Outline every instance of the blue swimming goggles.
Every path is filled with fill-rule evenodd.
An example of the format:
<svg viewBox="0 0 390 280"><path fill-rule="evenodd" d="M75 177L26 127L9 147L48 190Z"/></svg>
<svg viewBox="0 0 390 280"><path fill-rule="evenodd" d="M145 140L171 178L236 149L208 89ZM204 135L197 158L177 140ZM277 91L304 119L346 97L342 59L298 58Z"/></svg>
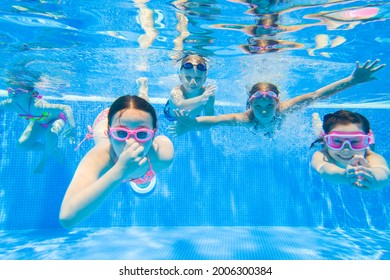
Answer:
<svg viewBox="0 0 390 280"><path fill-rule="evenodd" d="M187 69L185 70L192 69L196 66L196 68L200 71L206 71L207 69L206 65L201 63L194 65L194 64L190 62L187 62L185 63L180 67L185 69Z"/></svg>

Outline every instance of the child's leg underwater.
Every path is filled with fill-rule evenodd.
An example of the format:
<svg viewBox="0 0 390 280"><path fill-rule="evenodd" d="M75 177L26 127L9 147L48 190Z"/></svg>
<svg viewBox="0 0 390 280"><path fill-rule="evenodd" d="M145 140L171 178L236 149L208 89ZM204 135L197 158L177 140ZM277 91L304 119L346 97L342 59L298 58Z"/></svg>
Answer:
<svg viewBox="0 0 390 280"><path fill-rule="evenodd" d="M144 99L149 102L148 89L148 79L145 77L141 77L137 79L136 82L139 88L139 92L138 96Z"/></svg>
<svg viewBox="0 0 390 280"><path fill-rule="evenodd" d="M45 129L38 124L34 122L30 122L29 124L22 134L18 141L18 144L21 149L29 151L31 150L36 151L41 151L45 149L45 145L44 144L37 141L37 140L45 131Z"/></svg>
<svg viewBox="0 0 390 280"><path fill-rule="evenodd" d="M46 165L48 159L52 156L54 156L61 164L63 161L63 155L61 151L58 147L58 137L65 125L65 121L61 119L54 121L46 130L46 132L45 147L43 156L37 167L35 168L34 173L39 173L43 172Z"/></svg>

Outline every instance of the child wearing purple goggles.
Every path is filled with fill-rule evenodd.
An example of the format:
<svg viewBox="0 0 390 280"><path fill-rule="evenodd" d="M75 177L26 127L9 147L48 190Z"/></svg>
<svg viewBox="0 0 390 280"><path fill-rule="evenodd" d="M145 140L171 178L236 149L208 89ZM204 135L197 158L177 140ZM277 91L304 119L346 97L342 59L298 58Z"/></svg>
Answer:
<svg viewBox="0 0 390 280"><path fill-rule="evenodd" d="M319 132L318 127L321 121L318 121L318 114L313 114L313 119L314 129L320 137L316 142L321 142L324 144L322 150L314 153L311 163L313 168L326 180L332 182L350 184L361 189L367 190L380 189L388 185L390 172L386 160L380 155L372 151L370 147L373 143L373 136L369 122L365 117L358 113L351 112L346 110L341 110L331 114L325 115L322 125L323 130Z"/></svg>

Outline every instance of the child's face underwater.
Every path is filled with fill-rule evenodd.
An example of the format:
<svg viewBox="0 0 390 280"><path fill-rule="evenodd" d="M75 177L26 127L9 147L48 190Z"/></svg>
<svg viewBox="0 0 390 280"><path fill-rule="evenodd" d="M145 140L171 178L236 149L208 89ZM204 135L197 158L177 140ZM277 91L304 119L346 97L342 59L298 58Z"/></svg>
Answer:
<svg viewBox="0 0 390 280"><path fill-rule="evenodd" d="M329 154L335 161L344 166L346 166L349 162L355 155L359 155L364 156L366 152L366 149L358 151L352 149L349 143L347 141L342 148L341 150L337 150L330 148L327 144L326 146ZM359 132L364 133L360 126L355 124L349 124L345 125L337 125L328 133L335 132L346 132L344 133Z"/></svg>
<svg viewBox="0 0 390 280"><path fill-rule="evenodd" d="M255 98L255 99L251 101L251 106L253 110L255 116L258 121L266 123L272 121L276 113L276 111L278 107L278 103L274 98L266 97L262 97L258 98Z"/></svg>
<svg viewBox="0 0 390 280"><path fill-rule="evenodd" d="M189 69L181 68L180 73L180 79L182 84L185 89L185 90L190 91L197 90L201 89L205 82L207 77L207 71L203 71L199 70L196 66L201 63L201 62L194 60L190 60L186 62L192 63L195 66Z"/></svg>
<svg viewBox="0 0 390 280"><path fill-rule="evenodd" d="M145 128L153 130L153 120L151 115L147 112L141 110L130 108L131 109L126 109L123 113L121 112L116 113L112 122L111 128L120 127L124 127L130 130L134 130L142 128ZM122 141L118 141L110 137L110 140L115 153L118 157L122 153L126 145L127 141L131 140L135 140L132 135L131 138L123 142ZM143 143L135 141L140 145L144 147L143 155L147 154L153 142L153 138L148 141Z"/></svg>

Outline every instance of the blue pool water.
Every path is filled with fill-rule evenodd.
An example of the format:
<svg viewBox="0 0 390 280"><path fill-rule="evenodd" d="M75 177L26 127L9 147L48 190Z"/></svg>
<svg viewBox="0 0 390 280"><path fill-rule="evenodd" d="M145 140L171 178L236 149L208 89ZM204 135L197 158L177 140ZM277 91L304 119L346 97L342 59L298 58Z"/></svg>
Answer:
<svg viewBox="0 0 390 280"><path fill-rule="evenodd" d="M27 124L15 115L1 112L0 125L1 145L0 156L0 259L305 259L390 259L390 188L372 192L362 192L349 186L326 183L310 168L310 159L315 149L308 149L314 139L310 127L311 113L318 112L322 115L344 107L368 116L376 138L376 151L390 161L389 139L389 66L376 74L378 80L352 88L289 117L272 139L250 133L247 129L223 127L192 133L172 139L175 149L175 158L171 168L159 174L155 192L145 196L137 195L126 185L119 186L93 215L72 230L63 230L58 221L59 210L64 193L80 160L92 146L92 142L85 142L77 152L64 140L59 141L66 157L63 165L51 159L44 174L38 175L32 172L39 159L33 152L20 151L15 144ZM253 18L248 5L224 1L207 1L198 7L204 16L186 12L163 1L119 1L106 11L101 2L87 3L80 1L50 1L33 3L29 1L3 1L0 5L0 48L5 62L1 66L1 90L6 88L6 69L29 59L45 75L38 87L48 101L68 104L73 108L79 141L83 138L88 124L92 124L96 115L122 93L136 93L135 79L141 76L149 77L151 100L159 116L159 132L166 134L168 123L163 116L163 106L170 89L178 83L177 70L171 58L180 48L173 41L178 38L176 27L178 13L188 16L190 37L183 41L184 50L196 50L210 58L209 82L218 86L216 114L242 111L245 107L245 87L263 79L278 84L282 91L282 100L316 89L351 73L354 61L378 58L388 65L389 24L385 17L360 24L353 28L313 26L295 32L278 34L281 39L306 44L304 49L253 55L243 54L237 46L246 42L249 36L242 32L212 28L212 24L231 23L233 14L237 24L252 24ZM308 24L306 15L330 10L339 11L351 7L380 6L383 11L388 11L388 1L345 1L328 6L326 1L317 1L318 5L311 7L299 6L283 15L283 25ZM158 35L150 46L140 47L139 38L144 32L140 26L139 11L146 7L153 10ZM327 35L330 40L342 35L347 41L335 48L329 46L315 52L314 56L308 55L308 49L312 48L317 34ZM7 97L4 90L0 92L1 101ZM288 7L274 6L275 10Z"/></svg>

